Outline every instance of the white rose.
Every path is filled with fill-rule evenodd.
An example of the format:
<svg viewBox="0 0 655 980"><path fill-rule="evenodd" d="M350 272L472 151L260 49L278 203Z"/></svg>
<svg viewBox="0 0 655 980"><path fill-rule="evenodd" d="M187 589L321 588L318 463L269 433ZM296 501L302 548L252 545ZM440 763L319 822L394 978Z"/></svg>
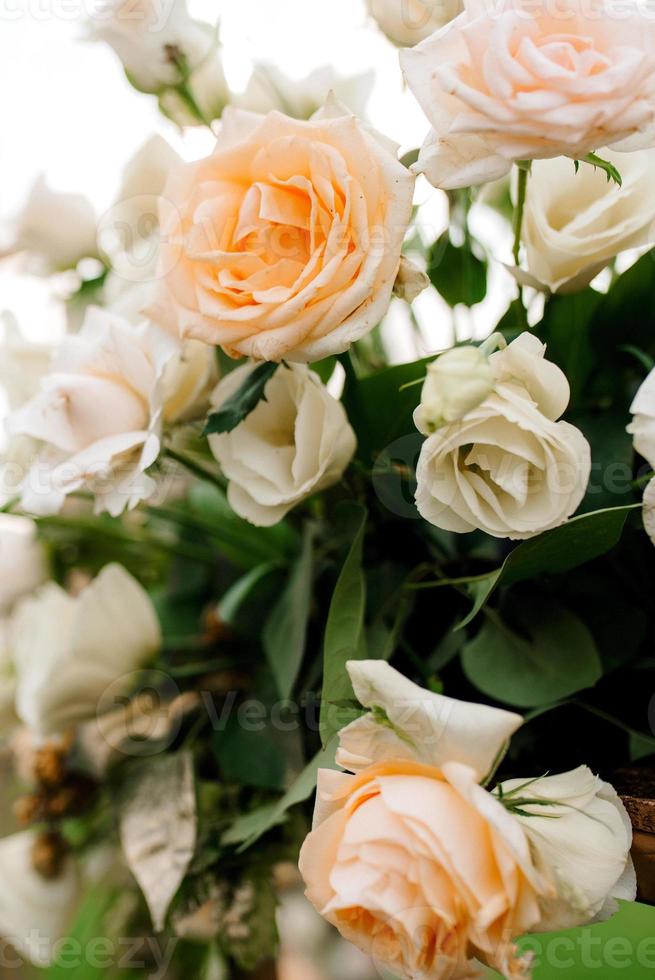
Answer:
<svg viewBox="0 0 655 980"><path fill-rule="evenodd" d="M36 526L29 518L8 514L0 514L0 615L7 612L18 598L37 588L47 578L47 563L45 551L37 539Z"/></svg>
<svg viewBox="0 0 655 980"><path fill-rule="evenodd" d="M43 177L39 176L34 183L24 207L16 219L10 251L26 253L26 270L35 275L49 275L59 271L75 268L81 259L97 256L96 233L96 216L92 205L81 195L57 192L48 187Z"/></svg>
<svg viewBox="0 0 655 980"><path fill-rule="evenodd" d="M204 59L214 43L213 33L209 27L192 20L188 13L185 0L175 0L162 4L149 0L106 0L89 22L88 35L91 40L107 42L120 58L131 82L142 91L155 93L163 88L179 84L183 79L187 69L192 69Z"/></svg>
<svg viewBox="0 0 655 980"><path fill-rule="evenodd" d="M155 611L149 596L137 581L120 565L114 564L105 567L95 580L75 598L53 583L46 585L33 597L22 600L11 618L9 638L17 675L16 711L21 720L38 734L45 736L55 735L81 722L95 717L102 697L111 684L119 691L121 680L127 694L133 683L133 672L145 665L161 646L161 632Z"/></svg>
<svg viewBox="0 0 655 980"><path fill-rule="evenodd" d="M353 456L356 446L355 436L342 405L330 395L316 374L303 365L279 366L266 386L264 399L231 433L209 436L210 448L229 481L228 500L236 513L258 526L269 526L278 522L296 505L308 497L338 482ZM233 371L220 381L212 396L212 407L217 408L236 392L254 366L245 365Z"/></svg>
<svg viewBox="0 0 655 980"><path fill-rule="evenodd" d="M655 150L646 150L629 154L619 154L600 149L599 154L617 166L623 178L623 187L608 181L604 172L584 164L576 175L571 160L561 158L534 162L528 186L522 237L526 250L526 268L536 282L554 292L571 292L582 289L621 251L649 244L655 219Z"/></svg>
<svg viewBox="0 0 655 980"><path fill-rule="evenodd" d="M439 768L445 763L456 762L472 769L481 782L489 775L512 736L523 724L522 716L499 708L457 700L427 690L415 684L384 661L348 661L347 668L356 698L369 712L342 729L339 734L338 765L356 774L369 766L391 760L411 760Z"/></svg>
<svg viewBox="0 0 655 980"><path fill-rule="evenodd" d="M525 333L505 349L490 356L495 378L495 392L462 419L440 429L423 444L418 464L416 501L419 512L428 522L447 530L464 533L478 528L493 536L526 539L562 523L575 512L585 494L591 470L590 446L580 431L568 423L557 420L567 407L570 388L561 370L543 358L544 348L534 336Z"/></svg>
<svg viewBox="0 0 655 980"><path fill-rule="evenodd" d="M255 67L244 93L233 99L233 103L243 109L256 113L265 114L275 109L297 119L308 119L323 106L329 93L334 93L335 97L355 114L360 117L365 115L366 106L375 82L375 73L371 71L350 77L341 77L332 66L321 66L302 79L290 79L275 64L261 63Z"/></svg>
<svg viewBox="0 0 655 980"><path fill-rule="evenodd" d="M507 801L516 801L518 818L529 840L535 865L555 884L557 895L544 903L540 931L557 931L577 927L597 918L607 918L616 912L616 899L632 901L636 898L636 877L630 853L632 842L632 826L626 810L613 787L596 777L587 766L582 766L568 773L533 780L516 779L505 782L495 792ZM522 800L543 800L544 804L529 802L518 803Z"/></svg>
<svg viewBox="0 0 655 980"><path fill-rule="evenodd" d="M32 864L32 851L37 838L30 830L0 839L0 867L2 871L2 887L0 891L0 935L26 959L41 968L51 964L57 941L64 937L71 926L81 895L80 881L72 861L68 860L58 877L47 880L35 871Z"/></svg>
<svg viewBox="0 0 655 980"><path fill-rule="evenodd" d="M38 514L57 513L68 494L84 488L95 493L95 510L117 515L154 493L155 483L145 472L159 456L163 405L162 380L167 364L178 348L176 343L147 322L137 327L109 312L91 307L79 335L66 338L53 361L51 372L42 380L39 394L8 418L9 432L31 436L45 444L27 477L23 492L23 506L27 511Z"/></svg>
<svg viewBox="0 0 655 980"><path fill-rule="evenodd" d="M472 345L450 349L427 366L427 376L422 388L420 405L414 416L417 427L423 434L430 434L443 425L458 420L480 404L493 390L494 378L492 368L488 358L481 349Z"/></svg>
<svg viewBox="0 0 655 980"><path fill-rule="evenodd" d="M369 12L389 39L401 47L410 47L423 40L442 27L461 12L463 5L462 0L366 0Z"/></svg>

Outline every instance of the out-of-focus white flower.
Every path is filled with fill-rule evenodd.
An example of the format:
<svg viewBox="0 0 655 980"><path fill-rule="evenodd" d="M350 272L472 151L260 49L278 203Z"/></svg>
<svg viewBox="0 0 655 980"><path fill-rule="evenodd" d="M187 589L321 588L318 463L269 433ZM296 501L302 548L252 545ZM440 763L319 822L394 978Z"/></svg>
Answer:
<svg viewBox="0 0 655 980"><path fill-rule="evenodd" d="M222 60L222 48L215 42L208 53L187 78L185 95L174 88L165 89L159 96L159 104L161 111L180 127L209 123L220 118L225 107L231 100L231 93L224 72Z"/></svg>
<svg viewBox="0 0 655 980"><path fill-rule="evenodd" d="M16 711L21 720L39 735L48 736L64 732L67 728L96 717L102 697L110 686L119 694L121 679L127 694L134 683L133 672L141 668L160 647L161 633L154 607L148 595L138 582L120 565L114 564L105 567L95 580L75 598L55 584L50 582L32 597L23 600L12 615L9 630L9 640L17 674Z"/></svg>
<svg viewBox="0 0 655 980"><path fill-rule="evenodd" d="M120 189L113 204L98 222L98 245L111 264L111 275L117 279L114 290L120 293L122 285L126 290L134 284L142 284L154 281L158 247L159 222L158 217L159 199L171 170L182 162L175 150L159 135L150 136L128 162L124 170Z"/></svg>
<svg viewBox="0 0 655 980"><path fill-rule="evenodd" d="M186 0L171 0L165 3L157 3L152 0L104 0L103 4L96 10L88 25L88 35L91 40L106 42L112 47L120 59L132 84L142 91L156 93L163 88L179 84L188 72L201 62L215 42L213 30L207 25L194 21L188 13Z"/></svg>
<svg viewBox="0 0 655 980"><path fill-rule="evenodd" d="M400 47L411 47L423 40L445 25L461 12L463 5L462 0L366 0L369 12L389 39Z"/></svg>
<svg viewBox="0 0 655 980"><path fill-rule="evenodd" d="M163 379L166 366L179 348L175 342L147 322L135 327L115 314L91 307L79 335L67 338L58 350L50 372L43 378L38 394L8 418L9 431L39 439L44 445L26 478L22 501L26 511L38 514L57 513L68 494L83 488L95 494L95 511L118 515L154 492L155 483L145 472L159 456L163 403Z"/></svg>
<svg viewBox="0 0 655 980"><path fill-rule="evenodd" d="M265 387L265 398L232 432L209 436L210 448L229 481L228 500L236 513L258 526L270 526L280 521L289 510L308 497L338 482L356 450L356 439L341 403L331 396L316 374L303 365L279 366ZM236 392L253 369L252 364L235 369L218 383L211 400L213 408L218 408Z"/></svg>
<svg viewBox="0 0 655 980"><path fill-rule="evenodd" d="M48 187L43 177L39 176L34 183L24 207L16 219L13 240L9 251L25 253L27 271L39 275L50 275L56 272L75 268L81 259L97 256L96 235L96 215L90 202L81 195L57 192Z"/></svg>
<svg viewBox="0 0 655 980"><path fill-rule="evenodd" d="M15 710L16 678L15 670L8 637L9 628L7 619L0 619L0 735L3 735L15 726L17 722Z"/></svg>
<svg viewBox="0 0 655 980"><path fill-rule="evenodd" d="M302 79L290 79L274 64L262 63L255 67L245 92L233 98L233 103L243 109L262 114L275 109L298 119L308 119L323 106L329 93L333 92L336 98L358 116L365 116L366 106L374 85L375 73L371 71L348 77L341 77L332 66L321 66Z"/></svg>
<svg viewBox="0 0 655 980"><path fill-rule="evenodd" d="M48 572L45 552L37 537L36 525L27 517L9 514L0 514L0 615L7 612L18 598L35 589L46 579Z"/></svg>
<svg viewBox="0 0 655 980"><path fill-rule="evenodd" d="M48 369L52 356L53 346L33 343L27 340L19 328L15 318L5 311L0 317L0 321L4 329L0 346L0 383L6 395L10 409L16 409L32 397L38 389L41 379ZM20 494L23 482L38 450L38 443L29 437L20 435L7 435L0 452L0 503L5 503Z"/></svg>
<svg viewBox="0 0 655 980"><path fill-rule="evenodd" d="M417 428L425 434L430 434L446 423L455 422L479 405L493 390L494 378L489 359L479 347L465 346L454 348L442 354L427 367L427 376L422 389L420 406L415 410L414 418Z"/></svg>
<svg viewBox="0 0 655 980"><path fill-rule="evenodd" d="M583 289L620 251L652 244L653 224L655 220L655 149L625 154L614 153L610 150L599 150L599 155L617 166L623 179L622 187L608 181L605 173L588 165L581 166L577 174L570 160L562 157L534 162L528 184L522 236L526 251L526 269L537 284L554 292L571 292Z"/></svg>
<svg viewBox="0 0 655 980"><path fill-rule="evenodd" d="M574 928L596 919L608 918L617 911L617 899L634 901L636 894L636 877L630 853L632 842L632 826L624 806L613 787L595 776L587 766L581 766L571 772L534 780L516 779L501 784L502 796L507 800L513 795L536 802L521 803L517 816L529 840L535 865L556 885L556 896L543 903L543 917L539 931L553 931Z"/></svg>
<svg viewBox="0 0 655 980"><path fill-rule="evenodd" d="M43 878L33 867L32 856L36 835L29 830L0 839L0 867L2 871L0 891L0 935L25 958L37 966L46 967L51 963L57 941L62 938L70 927L81 895L80 881L73 862L69 859L57 877L50 879Z"/></svg>

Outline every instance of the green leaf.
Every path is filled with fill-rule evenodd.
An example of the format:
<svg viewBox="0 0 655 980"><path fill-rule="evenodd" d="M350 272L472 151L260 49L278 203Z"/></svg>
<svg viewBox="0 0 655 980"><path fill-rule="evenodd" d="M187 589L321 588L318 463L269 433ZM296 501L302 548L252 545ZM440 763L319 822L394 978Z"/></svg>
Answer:
<svg viewBox="0 0 655 980"><path fill-rule="evenodd" d="M457 246L452 244L447 231L435 243L430 252L428 274L433 284L445 301L452 307L458 304L463 304L470 307L484 300L487 292L487 263L476 256L469 246Z"/></svg>
<svg viewBox="0 0 655 980"><path fill-rule="evenodd" d="M227 433L234 429L254 410L261 400L265 400L265 387L279 366L276 362L263 362L253 369L247 376L239 388L217 411L210 414L207 420L203 435Z"/></svg>
<svg viewBox="0 0 655 980"><path fill-rule="evenodd" d="M626 506L597 511L574 518L559 527L524 542L512 551L502 566L482 578L478 577L467 584L467 588L474 601L474 607L457 628L461 629L473 620L499 585L507 586L536 577L543 573L555 574L566 572L598 557L612 549L619 541L629 513L642 505L633 504Z"/></svg>
<svg viewBox="0 0 655 980"><path fill-rule="evenodd" d="M231 783L264 789L279 790L283 787L286 770L285 758L281 748L271 737L271 732L263 721L259 722L253 721L252 726L244 727L236 714L231 717L223 731L215 732L212 740L214 752L226 780Z"/></svg>
<svg viewBox="0 0 655 980"><path fill-rule="evenodd" d="M217 551L238 567L247 569L271 561L286 561L294 555L298 546L296 535L287 523L282 521L273 527L267 528L256 527L236 515L228 503L225 493L218 487L207 483L195 482L189 493L189 507L191 512L211 527L212 541Z"/></svg>
<svg viewBox="0 0 655 980"><path fill-rule="evenodd" d="M326 745L341 726L339 722L340 710L330 703L352 697L352 688L346 668L347 660L366 658L364 623L366 596L366 584L362 566L362 555L367 516L365 508L360 505L351 505L352 517L355 525L352 543L333 592L326 625L324 640L323 680L320 722L321 744Z"/></svg>
<svg viewBox="0 0 655 980"><path fill-rule="evenodd" d="M357 456L368 465L385 449L400 437L411 435L417 445L417 455L422 441L415 428L412 415L420 400L421 386L411 382L422 381L426 375L426 367L434 358L428 358L384 369L361 379L351 378L344 393L343 402L351 424L356 431L358 442Z"/></svg>
<svg viewBox="0 0 655 980"><path fill-rule="evenodd" d="M68 933L69 938L77 942L81 950L87 949L88 945L101 937L112 943L118 938L112 930L108 936L108 927L114 917L119 930L121 926L120 918L111 914L119 903L123 890L105 882L91 888L86 894L75 920ZM43 975L46 980L101 980L107 976L106 965L93 967L85 958L76 966L71 966L66 960L66 947L64 945L62 963L55 960ZM131 971L125 975L127 979L133 976Z"/></svg>
<svg viewBox="0 0 655 980"><path fill-rule="evenodd" d="M313 576L313 540L316 532L312 524L306 524L301 554L290 574L288 583L265 623L262 637L264 649L275 679L280 698L285 699L291 695L305 652L306 637L311 605Z"/></svg>
<svg viewBox="0 0 655 980"><path fill-rule="evenodd" d="M269 562L253 568L235 582L224 594L218 605L217 610L220 619L227 624L232 626L236 625L242 608L248 601L252 595L258 591L258 587L270 576L278 572L281 564L274 562Z"/></svg>
<svg viewBox="0 0 655 980"><path fill-rule="evenodd" d="M287 791L275 804L269 804L238 818L222 836L221 843L227 846L240 844L239 854L248 849L265 833L283 821L288 810L308 799L316 788L318 769L336 769L335 757L338 739L334 738L328 746L313 758Z"/></svg>
<svg viewBox="0 0 655 980"><path fill-rule="evenodd" d="M596 312L603 300L603 296L589 287L582 291L570 294L552 296L546 304L543 318L537 328L539 337L547 346L547 357L563 370L571 387L571 401L574 406L585 393L587 383L596 363L596 353L594 345L590 341L591 326Z"/></svg>
<svg viewBox="0 0 655 980"><path fill-rule="evenodd" d="M592 636L585 624L571 612L550 602L535 598L523 598L514 616L524 635L514 632L496 613L488 612L485 624L476 637L463 648L462 665L467 678L487 696L514 706L532 707L563 698L595 684L602 677L602 665Z"/></svg>

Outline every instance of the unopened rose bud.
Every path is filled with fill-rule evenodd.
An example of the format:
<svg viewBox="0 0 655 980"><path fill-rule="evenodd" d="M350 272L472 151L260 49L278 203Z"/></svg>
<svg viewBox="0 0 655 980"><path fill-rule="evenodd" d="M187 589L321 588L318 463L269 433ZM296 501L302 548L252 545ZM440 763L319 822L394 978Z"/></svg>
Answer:
<svg viewBox="0 0 655 980"><path fill-rule="evenodd" d="M493 390L494 376L487 356L479 347L464 346L451 349L443 354L428 366L426 379L422 389L421 402L415 413L415 422L421 433L430 434L445 424L461 419L485 400Z"/></svg>

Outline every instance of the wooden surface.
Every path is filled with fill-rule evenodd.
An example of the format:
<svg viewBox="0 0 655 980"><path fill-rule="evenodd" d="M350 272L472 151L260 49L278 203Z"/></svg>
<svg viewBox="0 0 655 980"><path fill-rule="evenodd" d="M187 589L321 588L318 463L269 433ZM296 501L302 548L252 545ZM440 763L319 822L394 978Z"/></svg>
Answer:
<svg viewBox="0 0 655 980"><path fill-rule="evenodd" d="M616 775L614 783L625 805L633 825L634 836L632 853L638 880L638 900L655 906L655 770L651 768L633 768L619 771Z"/></svg>

